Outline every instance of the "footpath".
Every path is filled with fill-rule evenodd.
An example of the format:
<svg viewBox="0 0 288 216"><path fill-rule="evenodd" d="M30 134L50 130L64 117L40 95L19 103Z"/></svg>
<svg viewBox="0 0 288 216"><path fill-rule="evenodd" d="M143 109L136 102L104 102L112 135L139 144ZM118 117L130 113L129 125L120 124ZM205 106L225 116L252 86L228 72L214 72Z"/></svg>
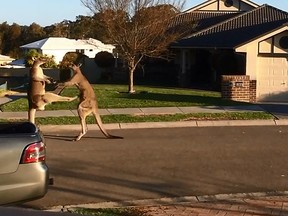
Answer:
<svg viewBox="0 0 288 216"><path fill-rule="evenodd" d="M260 192L258 193L227 194L208 196L195 196L171 198L165 198L154 200L141 200L122 203L111 202L72 206L56 207L49 210L50 213L55 212L55 215L62 215L58 212L66 212L76 207L95 208L106 208L133 207L145 213L139 216L208 216L216 215L221 216L248 216L257 215L266 216L275 215L288 216L288 191L277 191L279 192L267 193ZM99 109L101 115L129 114L134 115L168 114L181 113L196 113L243 112L261 112L266 111L275 116L275 119L267 120L258 120L214 121L193 121L173 122L137 123L105 124L106 129L120 129L158 127L196 127L219 126L251 126L276 125L274 126L288 125L288 104L259 104L248 106L230 106L222 107L218 106L198 107L169 107L147 108L104 109ZM77 116L77 110L58 110L56 111L38 111L35 116L37 117ZM0 119L23 119L27 118L27 112L0 112ZM42 131L65 130L79 129L79 125L72 126L49 125L40 127ZM25 95L13 95L15 96L4 97L0 98L0 104L9 102L20 97L25 97ZM93 125L89 125L89 130L98 129L98 127Z"/></svg>
<svg viewBox="0 0 288 216"><path fill-rule="evenodd" d="M157 107L135 108L105 109L99 109L100 115L118 115L122 114L133 115L142 115L165 114L177 114L200 113L214 113L237 112L268 112L275 116L273 119L265 120L211 120L207 121L199 120L193 120L177 122L152 122L130 123L120 123L104 124L107 129L155 128L168 127L197 127L220 126L257 126L288 125L288 104L254 104L256 105L238 106L204 106L182 107ZM48 110L36 112L36 117L47 117L78 116L77 110L56 110L54 111ZM0 112L0 119L28 119L28 112ZM62 125L44 125L40 127L44 132L47 130L69 130L73 129L78 130L80 125L69 125L69 127ZM22 97L26 97L26 94L19 94L17 95L13 95L6 97L0 97L0 105L1 105ZM89 130L97 130L99 126L95 125L89 125Z"/></svg>

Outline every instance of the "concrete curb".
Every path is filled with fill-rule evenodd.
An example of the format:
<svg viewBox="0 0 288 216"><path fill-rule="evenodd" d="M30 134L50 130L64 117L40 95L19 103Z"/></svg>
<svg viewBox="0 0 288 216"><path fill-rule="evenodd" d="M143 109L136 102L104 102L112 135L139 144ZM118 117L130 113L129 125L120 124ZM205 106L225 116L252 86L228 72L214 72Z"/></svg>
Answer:
<svg viewBox="0 0 288 216"><path fill-rule="evenodd" d="M288 125L288 120L274 120L233 120L229 121L225 120L213 121L193 121L171 122L151 122L129 123L118 123L104 124L105 128L109 130L126 129L136 129L159 128L169 128L192 127L215 127L238 126L283 126ZM56 132L60 130L63 131L79 131L81 128L80 124L75 125L40 125L39 127L41 131L46 132ZM94 124L88 124L88 130L99 130L98 125Z"/></svg>
<svg viewBox="0 0 288 216"><path fill-rule="evenodd" d="M174 197L170 198L166 197L155 199L150 199L136 200L116 202L104 202L84 204L73 205L61 206L55 206L48 209L45 211L54 212L67 212L74 209L79 208L95 209L100 208L110 208L133 207L137 207L167 205L174 205L184 203L191 203L208 202L213 202L229 200L233 200L251 198L255 198L271 196L288 196L288 191L273 191L271 192L257 192L247 193L225 194L208 195L192 196Z"/></svg>

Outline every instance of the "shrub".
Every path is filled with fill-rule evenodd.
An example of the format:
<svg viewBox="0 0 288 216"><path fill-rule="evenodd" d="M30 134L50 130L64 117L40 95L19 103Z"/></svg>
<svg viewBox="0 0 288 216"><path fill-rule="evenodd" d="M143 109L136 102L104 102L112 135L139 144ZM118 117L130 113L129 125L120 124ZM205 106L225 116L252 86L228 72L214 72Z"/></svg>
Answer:
<svg viewBox="0 0 288 216"><path fill-rule="evenodd" d="M57 65L55 61L53 56L51 57L42 54L38 52L36 51L38 50L32 49L26 54L25 59L25 64L26 62L25 66L27 67L31 67L32 66L34 61L33 58L38 58L43 57L48 59L48 61L44 64L43 65L44 68L57 68Z"/></svg>
<svg viewBox="0 0 288 216"><path fill-rule="evenodd" d="M72 63L77 64L78 64L83 56L83 54L82 53L74 52L67 52L63 58L60 64L60 69L68 69L70 64Z"/></svg>
<svg viewBox="0 0 288 216"><path fill-rule="evenodd" d="M71 63L78 64L83 56L83 54L75 52L70 52L66 53L61 62L59 66L60 68L60 81L63 82L64 82L71 78L72 74L69 68L69 65L71 65Z"/></svg>
<svg viewBox="0 0 288 216"><path fill-rule="evenodd" d="M100 68L104 68L113 67L115 63L115 60L113 54L110 53L106 51L102 51L98 53L95 56L94 60L98 67L99 66Z"/></svg>

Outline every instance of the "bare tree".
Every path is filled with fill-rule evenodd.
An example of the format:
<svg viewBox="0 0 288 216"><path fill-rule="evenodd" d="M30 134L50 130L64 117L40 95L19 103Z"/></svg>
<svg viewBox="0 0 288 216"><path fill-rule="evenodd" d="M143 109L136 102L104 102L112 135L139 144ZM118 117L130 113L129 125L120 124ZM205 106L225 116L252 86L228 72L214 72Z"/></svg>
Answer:
<svg viewBox="0 0 288 216"><path fill-rule="evenodd" d="M184 7L185 0L81 0L84 6L86 7L95 14L100 14L101 22L104 26L112 43L116 45L118 54L127 62L129 73L129 93L134 93L134 71L144 57L160 58L167 57L169 44L176 41L182 35L180 31L171 31L171 21L179 12Z"/></svg>

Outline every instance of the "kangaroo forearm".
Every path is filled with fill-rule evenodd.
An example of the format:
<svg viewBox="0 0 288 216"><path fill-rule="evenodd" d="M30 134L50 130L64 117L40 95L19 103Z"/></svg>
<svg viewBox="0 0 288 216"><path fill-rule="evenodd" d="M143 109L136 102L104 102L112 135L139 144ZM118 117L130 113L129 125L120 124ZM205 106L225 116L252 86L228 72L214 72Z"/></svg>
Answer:
<svg viewBox="0 0 288 216"><path fill-rule="evenodd" d="M31 79L34 81L39 82L46 82L47 80L42 78L36 77Z"/></svg>
<svg viewBox="0 0 288 216"><path fill-rule="evenodd" d="M51 79L53 78L45 75L44 74L44 78L47 79Z"/></svg>
<svg viewBox="0 0 288 216"><path fill-rule="evenodd" d="M46 77L32 77L32 79L33 81L44 82L50 83L50 80Z"/></svg>
<svg viewBox="0 0 288 216"><path fill-rule="evenodd" d="M63 83L64 87L76 85L74 84L76 83L68 81Z"/></svg>

